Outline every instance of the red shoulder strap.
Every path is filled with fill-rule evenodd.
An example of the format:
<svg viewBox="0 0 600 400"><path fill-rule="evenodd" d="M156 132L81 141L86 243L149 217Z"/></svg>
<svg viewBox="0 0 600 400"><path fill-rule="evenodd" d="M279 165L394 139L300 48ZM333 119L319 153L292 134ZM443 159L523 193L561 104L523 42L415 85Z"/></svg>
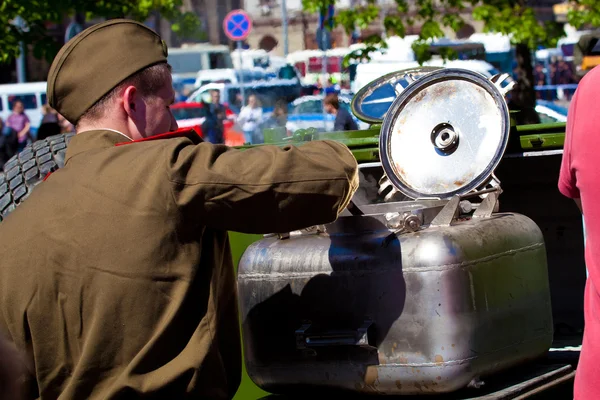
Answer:
<svg viewBox="0 0 600 400"><path fill-rule="evenodd" d="M157 140L169 139L173 138L186 137L190 139L194 144L198 144L204 141L203 140L197 127L186 128L182 128L174 131L156 135L149 137L141 139L136 140L117 143L116 146L126 145L129 144Z"/></svg>

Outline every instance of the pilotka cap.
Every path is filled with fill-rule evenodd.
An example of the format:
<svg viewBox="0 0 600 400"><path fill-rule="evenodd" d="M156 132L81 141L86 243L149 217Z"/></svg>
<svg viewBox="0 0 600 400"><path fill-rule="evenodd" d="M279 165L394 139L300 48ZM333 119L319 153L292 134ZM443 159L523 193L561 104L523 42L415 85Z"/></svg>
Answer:
<svg viewBox="0 0 600 400"><path fill-rule="evenodd" d="M139 22L125 19L114 19L91 26L66 43L55 57L48 74L47 95L48 103L70 122L74 123L100 99L127 78L147 67L167 61L167 46L158 34Z"/></svg>

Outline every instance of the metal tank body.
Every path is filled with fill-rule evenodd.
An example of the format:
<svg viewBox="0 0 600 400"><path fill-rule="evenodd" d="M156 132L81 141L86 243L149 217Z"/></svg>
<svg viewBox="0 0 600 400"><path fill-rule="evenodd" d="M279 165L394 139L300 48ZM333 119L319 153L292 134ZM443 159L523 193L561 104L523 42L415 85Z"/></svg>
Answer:
<svg viewBox="0 0 600 400"><path fill-rule="evenodd" d="M270 392L283 393L309 387L344 389L355 392L389 394L416 394L452 392L511 366L542 356L551 346L553 331L545 248L541 232L533 221L519 214L493 214L488 218L460 218L448 226L427 226L417 232L397 234L386 226L383 210L380 214L341 217L321 231L293 235L288 238L268 237L250 246L240 261L238 283L247 373L257 385ZM371 206L371 210L395 207L402 210L401 203Z"/></svg>

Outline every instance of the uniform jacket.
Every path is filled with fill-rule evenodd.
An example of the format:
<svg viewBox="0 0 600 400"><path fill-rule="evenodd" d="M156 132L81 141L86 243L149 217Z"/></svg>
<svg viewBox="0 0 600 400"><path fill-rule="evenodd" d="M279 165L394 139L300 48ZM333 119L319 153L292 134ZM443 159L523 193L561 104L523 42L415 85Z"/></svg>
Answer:
<svg viewBox="0 0 600 400"><path fill-rule="evenodd" d="M0 331L25 352L28 363L28 398L93 399L117 399L144 396L166 399L196 398L209 399L232 398L240 382L241 356L235 279L228 239L227 230L249 233L285 232L335 220L348 203L357 185L356 161L346 146L330 141L308 142L298 147L264 146L243 151L181 137L117 145L127 139L108 129L77 134L68 145L65 167L52 174L33 191L32 195L0 224Z"/></svg>

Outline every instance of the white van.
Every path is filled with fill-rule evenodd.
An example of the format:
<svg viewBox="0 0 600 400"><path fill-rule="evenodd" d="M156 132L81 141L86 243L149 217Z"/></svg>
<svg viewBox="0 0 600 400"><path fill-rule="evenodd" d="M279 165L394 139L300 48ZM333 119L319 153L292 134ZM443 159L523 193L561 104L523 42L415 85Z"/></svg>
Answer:
<svg viewBox="0 0 600 400"><path fill-rule="evenodd" d="M230 51L228 47L224 45L195 44L191 45L185 45L179 48L170 48L168 51L168 62L172 68L172 76L182 79L195 79L198 72L202 70L225 68L232 68L233 66Z"/></svg>
<svg viewBox="0 0 600 400"><path fill-rule="evenodd" d="M0 85L0 117L4 122L12 112L12 105L17 100L21 100L25 108L25 113L29 118L31 125L31 132L34 136L41 122L43 116L42 111L42 106L47 103L46 92L47 82L33 82L31 83L7 84Z"/></svg>

